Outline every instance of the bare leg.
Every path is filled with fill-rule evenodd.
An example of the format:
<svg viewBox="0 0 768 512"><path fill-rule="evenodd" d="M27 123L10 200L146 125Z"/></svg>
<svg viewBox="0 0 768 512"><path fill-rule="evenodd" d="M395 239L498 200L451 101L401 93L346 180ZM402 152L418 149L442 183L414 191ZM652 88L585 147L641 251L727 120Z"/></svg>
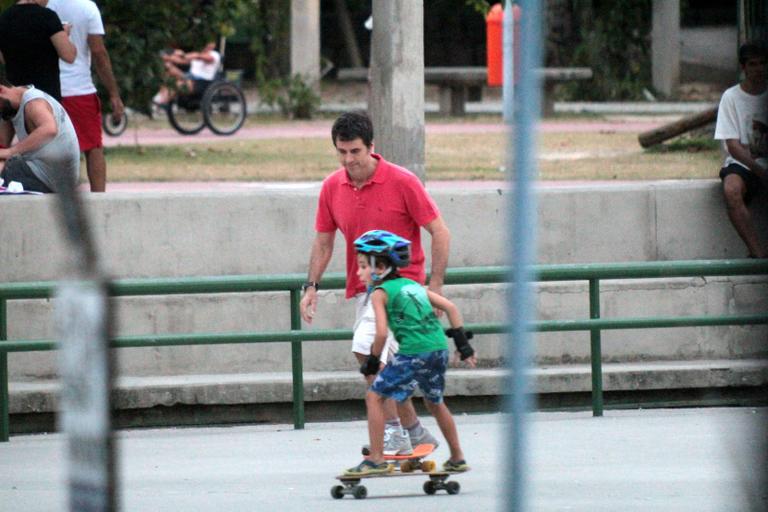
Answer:
<svg viewBox="0 0 768 512"><path fill-rule="evenodd" d="M413 404L411 398L408 398L407 400L401 403L396 403L397 416L399 416L401 423L404 427L414 425L418 421L418 417Z"/></svg>
<svg viewBox="0 0 768 512"><path fill-rule="evenodd" d="M398 417L398 411L399 407L393 399L383 399L384 402L383 407L386 420L397 419ZM353 353L357 359L359 364L362 365L368 356L355 352ZM369 388L375 379L376 375L363 376ZM412 403L410 408L413 408Z"/></svg>
<svg viewBox="0 0 768 512"><path fill-rule="evenodd" d="M441 431L449 446L451 455L450 457L452 461L457 462L464 459L464 455L460 445L457 429L450 411L444 402L437 404L433 403L428 400L424 400L425 404L430 412L436 420Z"/></svg>
<svg viewBox="0 0 768 512"><path fill-rule="evenodd" d="M168 75L177 79L177 80L181 80L185 79L185 73L175 65L169 62L165 62L165 68Z"/></svg>
<svg viewBox="0 0 768 512"><path fill-rule="evenodd" d="M370 449L370 454L369 459L374 463L379 464L384 462L383 450L384 448L384 436L385 418L384 403L390 401L369 390L366 395L366 401L368 422Z"/></svg>
<svg viewBox="0 0 768 512"><path fill-rule="evenodd" d="M759 258L767 258L768 254L765 249L761 246L760 241L753 223L751 214L744 201L744 197L746 193L746 186L741 177L735 174L730 174L723 180L723 188L727 209L728 217L739 235L747 247L751 256Z"/></svg>
<svg viewBox="0 0 768 512"><path fill-rule="evenodd" d="M90 188L92 192L105 192L106 184L106 163L103 148L94 148L85 152L87 172L90 184Z"/></svg>
<svg viewBox="0 0 768 512"><path fill-rule="evenodd" d="M157 93L153 99L157 103L161 105L165 104L169 102L173 95L171 91L164 85L162 85Z"/></svg>

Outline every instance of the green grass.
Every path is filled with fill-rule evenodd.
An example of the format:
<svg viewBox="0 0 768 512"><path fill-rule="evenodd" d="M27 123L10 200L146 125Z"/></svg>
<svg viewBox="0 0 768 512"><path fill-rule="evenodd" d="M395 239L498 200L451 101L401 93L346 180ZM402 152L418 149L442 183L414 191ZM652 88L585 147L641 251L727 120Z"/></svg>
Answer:
<svg viewBox="0 0 768 512"><path fill-rule="evenodd" d="M657 153L686 151L687 152L710 151L719 151L720 143L712 137L700 137L681 137L664 144L659 144L648 149L649 152Z"/></svg>
<svg viewBox="0 0 768 512"><path fill-rule="evenodd" d="M106 149L110 181L302 181L321 180L339 165L328 136L297 139L278 139L241 141L225 140L208 143L195 142L191 138L189 144L161 146L125 146ZM722 160L717 143L706 138L679 139L646 151L639 146L636 133L611 132L605 133L546 133L540 135L539 160L539 178L545 180L641 180L715 178ZM505 166L505 135L501 133L428 135L426 143L427 179L442 180L504 180L505 174L499 170ZM487 118L480 118L478 122L488 122Z"/></svg>

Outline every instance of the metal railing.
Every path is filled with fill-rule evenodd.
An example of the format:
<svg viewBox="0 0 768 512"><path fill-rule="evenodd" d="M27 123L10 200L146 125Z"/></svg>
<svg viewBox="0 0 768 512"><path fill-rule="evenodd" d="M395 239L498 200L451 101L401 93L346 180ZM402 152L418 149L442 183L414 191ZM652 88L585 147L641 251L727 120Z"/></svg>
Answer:
<svg viewBox="0 0 768 512"><path fill-rule="evenodd" d="M602 330L677 327L768 324L768 313L739 315L625 318L600 318L600 280L713 276L768 275L768 260L695 260L684 261L549 265L535 266L533 273L537 282L567 281L587 281L589 285L589 319L533 321L529 329L540 332L571 331L589 331L592 381L592 408L594 417L603 415L603 397L601 353L601 334ZM146 279L130 279L115 281L110 285L110 295L114 297L160 295L282 291L290 293L291 331L208 334L159 334L115 337L112 341L113 348L281 342L290 342L292 349L293 402L293 420L295 429L304 428L304 409L302 347L303 341L321 341L351 339L352 330L302 330L299 306L301 285L305 279L304 273L266 276L237 276ZM7 301L24 299L45 299L53 296L55 282L0 283L0 443L9 440L8 352L55 351L58 342L51 340L7 340ZM510 270L504 267L449 268L445 283L450 285L507 283ZM466 325L477 334L503 334L508 328L503 322ZM344 275L338 273L327 275L322 282L323 289L342 289L345 285Z"/></svg>

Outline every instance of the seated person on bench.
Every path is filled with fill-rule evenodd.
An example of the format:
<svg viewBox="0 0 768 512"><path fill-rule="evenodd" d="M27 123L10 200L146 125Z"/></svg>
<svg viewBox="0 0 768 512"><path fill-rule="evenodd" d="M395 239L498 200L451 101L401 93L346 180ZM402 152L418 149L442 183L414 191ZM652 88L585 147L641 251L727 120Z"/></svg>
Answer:
<svg viewBox="0 0 768 512"><path fill-rule="evenodd" d="M221 59L220 53L215 49L216 43L210 42L199 52L190 52L186 53L180 50L176 50L168 55L164 55L163 59L167 74L176 79L177 89L182 94L191 94L201 96L205 90L215 78L218 72ZM157 104L162 105L166 104L174 98L175 92L164 85L152 100ZM184 72L181 68L189 64L189 71Z"/></svg>

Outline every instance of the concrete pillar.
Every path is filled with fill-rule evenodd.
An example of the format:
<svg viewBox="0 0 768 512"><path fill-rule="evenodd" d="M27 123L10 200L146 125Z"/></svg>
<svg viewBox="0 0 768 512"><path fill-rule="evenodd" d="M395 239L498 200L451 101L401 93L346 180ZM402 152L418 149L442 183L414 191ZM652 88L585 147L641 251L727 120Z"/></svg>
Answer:
<svg viewBox="0 0 768 512"><path fill-rule="evenodd" d="M318 84L320 76L320 0L291 0L291 50L290 59L291 75L299 74L312 84Z"/></svg>
<svg viewBox="0 0 768 512"><path fill-rule="evenodd" d="M653 87L665 96L669 96L676 92L680 78L680 0L653 0L652 29L651 37L652 81Z"/></svg>
<svg viewBox="0 0 768 512"><path fill-rule="evenodd" d="M375 149L387 159L412 171L424 181L425 177L424 84L423 5L423 0L373 0L373 27L371 61L371 94L369 106L374 125Z"/></svg>

